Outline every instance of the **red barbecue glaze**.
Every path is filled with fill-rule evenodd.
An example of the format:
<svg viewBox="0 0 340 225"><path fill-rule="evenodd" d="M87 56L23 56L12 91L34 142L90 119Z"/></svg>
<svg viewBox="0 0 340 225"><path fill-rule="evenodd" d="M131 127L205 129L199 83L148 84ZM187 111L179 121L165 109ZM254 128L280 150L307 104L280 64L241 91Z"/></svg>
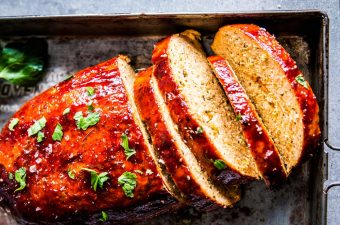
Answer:
<svg viewBox="0 0 340 225"><path fill-rule="evenodd" d="M228 98L230 103L234 110L236 115L239 115L243 118L239 120L242 125L244 136L258 168L267 185L276 185L282 183L287 177L283 164L280 159L279 153L275 146L266 129L256 112L254 107L251 102L244 89L241 85L236 77L234 72L226 60L219 56L210 56L208 59Z"/></svg>
<svg viewBox="0 0 340 225"><path fill-rule="evenodd" d="M18 214L30 220L41 220L54 221L74 215L99 213L105 209L121 210L130 209L129 213L133 213L133 207L138 206L140 210L150 199L154 199L158 194L169 196L163 188L163 182L149 153L140 129L134 120L130 105L117 63L117 57L95 66L85 69L75 74L73 78L62 82L42 93L26 103L13 117L20 120L14 131L10 131L7 123L0 136L0 193ZM100 122L84 131L77 128L74 118L75 112L82 111L85 117L89 112L87 107L91 100L94 107L94 111L100 113ZM118 177L127 171L137 174L137 186L134 191L134 198L126 197L121 187L118 183ZM109 180L104 183L104 189L98 188L95 192L91 187L90 173L80 169L89 168L101 172L108 172ZM44 140L38 144L36 136L28 136L27 129L37 120L44 116L47 120L46 127L41 130L45 135ZM9 172L13 173L21 167L26 168L27 176L26 181L27 185L22 191L14 192L18 185L17 181L8 179ZM121 144L121 136L125 131L129 139L130 148L134 148L137 153L127 160ZM57 123L61 124L64 134L61 142L52 140L52 135ZM74 180L68 176L68 169L75 170L76 176ZM95 89L95 94L89 97L86 87L91 87ZM70 108L70 114L62 115L65 108ZM143 174L134 171L139 169Z"/></svg>

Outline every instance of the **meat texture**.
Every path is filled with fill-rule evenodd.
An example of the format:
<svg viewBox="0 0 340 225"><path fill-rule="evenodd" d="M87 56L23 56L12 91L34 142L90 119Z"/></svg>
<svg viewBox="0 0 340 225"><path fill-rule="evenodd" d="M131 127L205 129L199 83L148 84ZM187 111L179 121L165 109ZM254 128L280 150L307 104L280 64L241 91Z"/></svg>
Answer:
<svg viewBox="0 0 340 225"><path fill-rule="evenodd" d="M320 142L319 109L316 98L310 86L294 61L286 50L276 41L275 37L270 34L263 28L250 24L236 24L222 27L217 32L211 47L215 53L227 59L235 71L237 76L257 110L257 111L284 160L288 174L302 161L314 153L318 149Z"/></svg>
<svg viewBox="0 0 340 225"><path fill-rule="evenodd" d="M153 66L138 74L135 83L135 99L143 121L148 129L158 160L162 162L167 167L167 171L181 191L183 196L188 204L200 198L222 205L227 206L231 205L240 199L239 191L237 186L230 186L226 189L213 184L209 177L199 164L176 130L176 126L173 122L157 86L157 82L153 76Z"/></svg>
<svg viewBox="0 0 340 225"><path fill-rule="evenodd" d="M257 167L261 174L267 185L274 186L278 185L285 181L287 177L283 161L282 161L279 153L265 126L264 126L255 109L244 89L239 82L233 70L225 59L219 56L210 56L208 59L216 75L225 91L230 103L238 117L238 119L242 125L243 129L243 133L253 156L256 162Z"/></svg>

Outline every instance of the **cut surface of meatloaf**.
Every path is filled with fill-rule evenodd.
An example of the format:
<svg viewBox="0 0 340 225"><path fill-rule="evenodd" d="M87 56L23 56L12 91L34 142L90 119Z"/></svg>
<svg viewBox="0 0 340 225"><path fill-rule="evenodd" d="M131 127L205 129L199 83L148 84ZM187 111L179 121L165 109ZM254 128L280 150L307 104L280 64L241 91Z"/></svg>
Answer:
<svg viewBox="0 0 340 225"><path fill-rule="evenodd" d="M167 168L177 186L184 195L190 205L190 200L199 198L206 199L223 206L229 206L238 201L240 197L237 186L231 186L227 188L221 186L214 183L206 172L200 166L197 160L190 150L183 141L178 133L169 113L162 96L158 88L156 80L152 75L153 71L153 66L137 74L134 86L136 104L139 110L142 120L145 124L150 135L156 154L157 160L163 163Z"/></svg>
<svg viewBox="0 0 340 225"><path fill-rule="evenodd" d="M320 138L319 118L318 114L319 110L317 102L311 88L298 68L295 62L280 44L266 30L255 25L245 24L239 24L221 27L217 33L211 47L215 53L226 58L231 65L250 98L254 104L268 131L283 158L288 173L306 156L314 153L319 144Z"/></svg>
<svg viewBox="0 0 340 225"><path fill-rule="evenodd" d="M237 120L232 108L228 102L223 90L220 86L210 67L205 55L196 39L199 38L199 33L194 31L186 31L185 35L177 34L166 38L156 44L153 54L152 59L154 66L154 74L160 91L170 112L172 119L177 126L180 134L199 162L206 172L214 177L221 178L226 183L231 182L236 179L240 179L240 176L250 179L258 179L259 175L254 161L242 134L242 129L241 125ZM215 174L226 172L227 175L219 176Z"/></svg>
<svg viewBox="0 0 340 225"><path fill-rule="evenodd" d="M247 143L251 151L259 172L260 172L267 185L275 186L286 180L287 176L285 169L284 164L278 151L266 128L259 117L254 106L251 102L244 89L240 84L233 70L225 59L220 56L209 56L208 60L211 66L225 91L229 101L233 108L243 128L243 133Z"/></svg>
<svg viewBox="0 0 340 225"><path fill-rule="evenodd" d="M180 205L165 189L163 182L164 177L158 172L152 153L151 146L143 133L143 129L133 102L132 88L134 73L124 57L117 57L100 64L83 70L77 73L70 79L62 82L42 93L26 103L13 117L3 129L0 135L0 193L3 205L7 204L12 210L13 214L31 221L62 221L66 222L85 217L95 218L99 221L101 211L107 211L110 221L125 222L128 215L140 214L138 218L134 216L129 222L143 218L143 211L148 218ZM13 126L13 119L17 118L17 123ZM84 219L83 224L90 223ZM114 214L114 218L109 217Z"/></svg>

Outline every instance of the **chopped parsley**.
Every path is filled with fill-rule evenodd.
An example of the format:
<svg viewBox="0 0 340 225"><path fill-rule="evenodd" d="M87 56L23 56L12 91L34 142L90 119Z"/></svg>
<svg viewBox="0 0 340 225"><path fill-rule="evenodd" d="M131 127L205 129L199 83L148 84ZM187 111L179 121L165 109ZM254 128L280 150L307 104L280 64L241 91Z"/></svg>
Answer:
<svg viewBox="0 0 340 225"><path fill-rule="evenodd" d="M139 174L143 175L143 172L140 170L134 170L134 172Z"/></svg>
<svg viewBox="0 0 340 225"><path fill-rule="evenodd" d="M94 111L94 106L92 104L92 100L88 106L88 111Z"/></svg>
<svg viewBox="0 0 340 225"><path fill-rule="evenodd" d="M118 179L118 183L121 185L125 195L128 197L133 198L134 196L133 192L135 188L137 185L137 180L136 182L137 176L137 175L133 173L129 172L124 172Z"/></svg>
<svg viewBox="0 0 340 225"><path fill-rule="evenodd" d="M21 168L15 171L15 179L19 184L20 185L19 188L18 188L13 192L16 192L22 190L26 187L26 169L23 167L21 167Z"/></svg>
<svg viewBox="0 0 340 225"><path fill-rule="evenodd" d="M100 114L96 112L92 113L92 112L90 113L85 117L84 118L82 112L77 112L74 116L75 121L76 119L76 124L78 129L86 130L88 127L96 125L99 122L100 118Z"/></svg>
<svg viewBox="0 0 340 225"><path fill-rule="evenodd" d="M203 127L199 126L198 128L197 126L196 133L198 134L202 134L203 132Z"/></svg>
<svg viewBox="0 0 340 225"><path fill-rule="evenodd" d="M105 222L108 220L108 216L106 212L102 211L101 214L102 218L101 216L100 221Z"/></svg>
<svg viewBox="0 0 340 225"><path fill-rule="evenodd" d="M226 164L221 160L218 159L214 161L214 165L217 169L222 170L226 168Z"/></svg>
<svg viewBox="0 0 340 225"><path fill-rule="evenodd" d="M91 176L91 186L95 192L97 189L98 184L100 188L103 189L104 182L105 182L110 178L106 175L108 175L108 172L103 172L99 174L94 170L86 168L82 168L82 170L89 172L90 172Z"/></svg>
<svg viewBox="0 0 340 225"><path fill-rule="evenodd" d="M18 124L19 120L18 118L15 118L11 119L11 120L8 126L9 130L14 131L14 127Z"/></svg>
<svg viewBox="0 0 340 225"><path fill-rule="evenodd" d="M68 175L71 179L75 179L75 174L73 170L69 169L68 168L68 172L67 170Z"/></svg>
<svg viewBox="0 0 340 225"><path fill-rule="evenodd" d="M58 123L55 128L53 133L52 138L54 141L61 141L63 136L62 126Z"/></svg>
<svg viewBox="0 0 340 225"><path fill-rule="evenodd" d="M28 130L28 135L31 136L36 134L40 131L45 127L47 121L46 121L45 117L43 117L41 118L34 123Z"/></svg>
<svg viewBox="0 0 340 225"><path fill-rule="evenodd" d="M9 172L8 177L10 180L13 180L14 176L13 178L13 173L11 172Z"/></svg>
<svg viewBox="0 0 340 225"><path fill-rule="evenodd" d="M236 121L238 121L242 120L242 116L239 112L236 116Z"/></svg>
<svg viewBox="0 0 340 225"><path fill-rule="evenodd" d="M306 88L308 88L308 85L306 81L302 75L298 75L295 79L298 83Z"/></svg>
<svg viewBox="0 0 340 225"><path fill-rule="evenodd" d="M126 134L124 132L121 137L122 143L121 141L121 146L124 148L124 152L126 156L126 159L129 159L132 155L136 154L136 153L135 149L131 149L129 146L128 138Z"/></svg>
<svg viewBox="0 0 340 225"><path fill-rule="evenodd" d="M89 96L93 96L95 92L95 89L91 87L86 87L87 92Z"/></svg>
<svg viewBox="0 0 340 225"><path fill-rule="evenodd" d="M65 115L69 113L70 113L70 108L66 108L63 112L63 115Z"/></svg>
<svg viewBox="0 0 340 225"><path fill-rule="evenodd" d="M37 142L42 142L44 137L45 137L43 132L39 131L37 135Z"/></svg>

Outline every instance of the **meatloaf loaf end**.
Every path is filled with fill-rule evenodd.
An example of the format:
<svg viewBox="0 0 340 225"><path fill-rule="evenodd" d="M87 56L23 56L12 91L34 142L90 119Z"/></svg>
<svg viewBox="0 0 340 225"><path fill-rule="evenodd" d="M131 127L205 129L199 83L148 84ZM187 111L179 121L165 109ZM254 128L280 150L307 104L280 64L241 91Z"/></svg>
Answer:
<svg viewBox="0 0 340 225"><path fill-rule="evenodd" d="M288 173L304 158L309 155L314 153L320 143L319 110L317 102L311 88L294 61L282 46L266 30L255 25L247 24L227 25L219 29L211 46L214 52L228 60L257 110L259 115L283 158Z"/></svg>
<svg viewBox="0 0 340 225"><path fill-rule="evenodd" d="M132 81L130 88L127 79L134 77L134 73L123 56L115 58L78 72L71 78L56 85L24 104L20 110L15 113L10 121L17 120L15 126L6 125L0 135L0 187L1 205L7 204L13 214L28 221L55 224L60 222L67 223L78 220L78 224L94 224L92 218L99 220L102 211L106 211L109 216L108 221L116 222L120 224L126 222L127 216L131 215L130 222L155 215L180 206L178 202L165 189L162 177L157 170L147 138L143 133L143 129L133 102Z"/></svg>
<svg viewBox="0 0 340 225"><path fill-rule="evenodd" d="M194 199L200 198L209 200L219 205L226 206L230 206L240 199L239 191L236 186L224 187L220 185L216 185L206 172L200 166L197 160L190 150L186 145L177 131L177 127L172 120L158 87L155 79L152 75L153 71L153 66L137 74L134 87L135 95L135 100L142 119L151 137L152 143L154 147L156 156L158 161L164 164L168 171L171 175L177 186L184 194L189 204Z"/></svg>
<svg viewBox="0 0 340 225"><path fill-rule="evenodd" d="M237 120L232 108L228 102L226 96L217 79L214 75L211 69L204 53L201 48L197 39L199 39L199 33L195 31L186 31L185 35L181 34L173 35L164 39L156 44L153 54L152 59L154 66L154 73L159 89L170 112L172 119L177 126L180 134L203 168L211 176L218 177L217 174L221 171L228 171L234 175L230 176L219 176L225 179L224 183L232 182L235 178L246 177L246 179L258 179L259 175L253 158L242 134L242 129L241 125Z"/></svg>
<svg viewBox="0 0 340 225"><path fill-rule="evenodd" d="M268 186L277 186L287 179L287 175L284 164L278 151L266 128L259 117L254 106L251 102L244 89L240 84L233 70L225 59L220 56L209 56L208 60L211 66L225 91L229 101L238 117L238 119L242 125L244 135L247 143L251 151L257 166L258 170Z"/></svg>

